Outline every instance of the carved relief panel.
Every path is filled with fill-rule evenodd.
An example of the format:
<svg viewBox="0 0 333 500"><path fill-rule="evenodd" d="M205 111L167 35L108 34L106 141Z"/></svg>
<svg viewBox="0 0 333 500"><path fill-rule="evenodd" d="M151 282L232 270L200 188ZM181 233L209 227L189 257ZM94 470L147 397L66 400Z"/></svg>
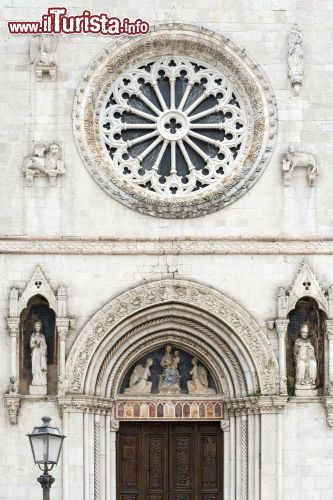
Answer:
<svg viewBox="0 0 333 500"><path fill-rule="evenodd" d="M171 343L141 358L130 368L125 376L120 389L120 394L127 396L146 396L150 394L161 396L180 396L184 394L203 396L211 395L212 396L217 394L217 389L213 378L201 360L187 352L171 345Z"/></svg>

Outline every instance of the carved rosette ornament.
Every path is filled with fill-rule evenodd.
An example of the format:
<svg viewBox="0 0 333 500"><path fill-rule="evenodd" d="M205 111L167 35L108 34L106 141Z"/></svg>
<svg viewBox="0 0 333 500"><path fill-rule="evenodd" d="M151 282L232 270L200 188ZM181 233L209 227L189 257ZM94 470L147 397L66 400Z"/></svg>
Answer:
<svg viewBox="0 0 333 500"><path fill-rule="evenodd" d="M275 100L270 87L259 68L245 53L226 38L214 32L193 26L179 25L160 25L153 28L148 35L123 40L112 44L103 55L97 58L84 76L78 89L74 106L74 131L79 151L88 171L107 193L131 208L150 215L171 218L193 217L213 212L231 203L244 194L257 180L263 172L273 150L277 128Z"/></svg>

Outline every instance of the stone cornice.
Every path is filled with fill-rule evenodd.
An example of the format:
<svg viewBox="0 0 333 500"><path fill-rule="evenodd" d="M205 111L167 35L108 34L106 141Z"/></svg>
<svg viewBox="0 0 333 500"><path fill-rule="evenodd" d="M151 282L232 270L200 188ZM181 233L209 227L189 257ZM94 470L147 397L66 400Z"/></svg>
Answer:
<svg viewBox="0 0 333 500"><path fill-rule="evenodd" d="M120 239L116 238L96 237L87 238L81 237L64 237L60 236L50 237L37 237L19 236L15 237L4 236L0 238L0 254L56 254L73 255L77 254L88 255L161 255L165 254L174 255L257 255L313 255L333 255L333 239L326 238L302 239L254 238L243 238L239 237L231 238L212 238L194 237L168 238L128 238Z"/></svg>
<svg viewBox="0 0 333 500"><path fill-rule="evenodd" d="M287 396L249 396L249 397L225 400L226 407L230 416L247 415L254 414L277 413L283 413L286 407L288 399Z"/></svg>
<svg viewBox="0 0 333 500"><path fill-rule="evenodd" d="M113 401L109 399L94 396L84 395L65 395L67 396L58 397L58 404L62 412L80 413L85 412L89 412L103 414L111 414L113 406Z"/></svg>

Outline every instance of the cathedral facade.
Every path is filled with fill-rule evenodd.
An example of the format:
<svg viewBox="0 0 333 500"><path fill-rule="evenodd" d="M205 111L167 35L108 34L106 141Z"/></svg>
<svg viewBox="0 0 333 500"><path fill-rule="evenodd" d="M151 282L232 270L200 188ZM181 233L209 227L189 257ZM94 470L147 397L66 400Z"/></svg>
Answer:
<svg viewBox="0 0 333 500"><path fill-rule="evenodd" d="M22 8L20 1L3 0L3 69L1 182L0 281L1 337L0 500L15 500L42 495L26 434L47 414L66 436L51 492L52 498L66 500L330 500L333 487L333 252L332 168L333 94L332 6L329 1L243 0L174 0L167 5L149 0L140 3L100 0L83 7L73 0L65 6L71 16L82 16L70 33L12 34L6 23L39 19L50 8L47 1L37 0ZM78 32L88 25L88 15L110 13L110 33ZM118 20L128 34L114 34ZM129 32L141 26L141 34Z"/></svg>

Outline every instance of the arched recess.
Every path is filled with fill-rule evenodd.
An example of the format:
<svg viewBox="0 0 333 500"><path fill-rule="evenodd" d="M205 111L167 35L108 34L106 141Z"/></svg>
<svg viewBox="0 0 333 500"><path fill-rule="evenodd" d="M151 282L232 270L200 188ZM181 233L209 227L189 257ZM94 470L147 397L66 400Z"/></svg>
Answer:
<svg viewBox="0 0 333 500"><path fill-rule="evenodd" d="M80 333L72 348L66 364L66 374L69 393L95 395L111 398L116 390L122 375L135 360L138 352L143 353L148 349L151 342L161 345L168 338L177 345L185 347L193 353L205 350L207 354L209 367L219 381L222 391L229 397L240 397L258 392L264 395L272 395L277 393L277 362L273 351L265 335L253 318L234 301L219 292L193 282L176 280L164 280L137 287L124 293L104 306L101 310L97 312Z"/></svg>

